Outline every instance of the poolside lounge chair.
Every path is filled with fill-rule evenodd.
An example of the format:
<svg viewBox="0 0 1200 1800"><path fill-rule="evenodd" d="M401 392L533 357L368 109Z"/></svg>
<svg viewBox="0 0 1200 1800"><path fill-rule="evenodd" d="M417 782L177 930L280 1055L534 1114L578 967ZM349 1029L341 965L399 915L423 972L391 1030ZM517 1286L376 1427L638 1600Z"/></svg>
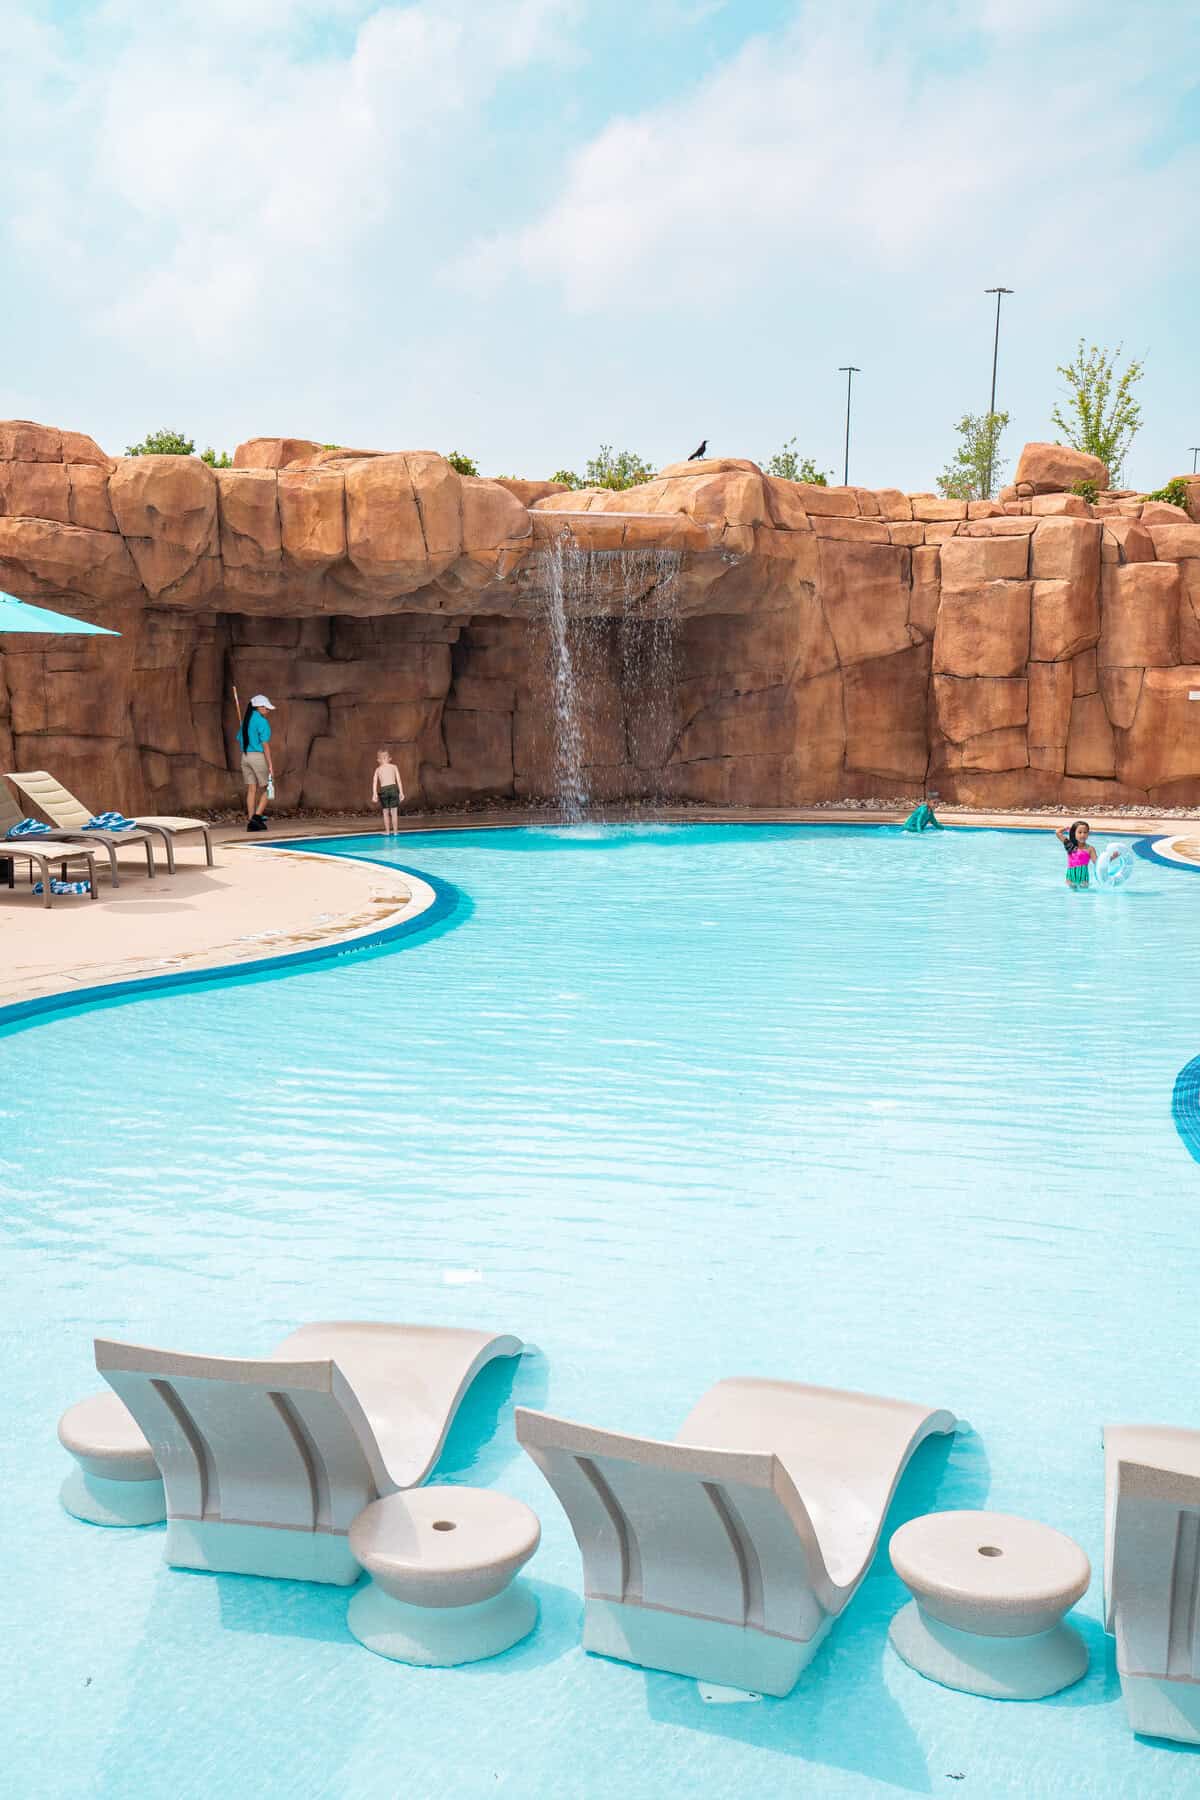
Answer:
<svg viewBox="0 0 1200 1800"><path fill-rule="evenodd" d="M8 839L7 832L25 816L4 781L0 781L0 855L7 856L10 844L71 844L102 848L108 856L111 881L114 887L119 885L117 850L120 845L142 844L146 858L148 876L155 877L152 839L146 831L132 830L123 832L85 831L76 826L65 827L54 822L45 833L13 840ZM4 779L20 788L20 777L9 773Z"/></svg>
<svg viewBox="0 0 1200 1800"><path fill-rule="evenodd" d="M1200 1431L1156 1426L1109 1426L1104 1428L1106 1524L1105 1565L1105 1626L1116 1639L1117 1668L1130 1725L1136 1733L1200 1745Z"/></svg>
<svg viewBox="0 0 1200 1800"><path fill-rule="evenodd" d="M79 850L105 851L113 887L121 887L121 878L117 872L117 844L144 844L146 848L146 867L152 876L155 871L155 851L145 832L66 832L50 825L45 832L32 833L27 837L8 837L15 824L20 824L25 816L4 781L0 781L0 857L7 857L12 850L21 855L31 851L35 858L45 846L57 844L73 844ZM55 860L50 849L50 860Z"/></svg>
<svg viewBox="0 0 1200 1800"><path fill-rule="evenodd" d="M929 1435L954 1431L954 1416L906 1402L779 1381L738 1378L720 1381L698 1402L672 1443L625 1436L523 1409L516 1410L517 1435L562 1502L583 1555L585 1597L584 1647L595 1653L747 1690L786 1695L867 1573L894 1489L915 1448Z"/></svg>
<svg viewBox="0 0 1200 1800"><path fill-rule="evenodd" d="M9 778L31 802L40 808L54 825L64 829L83 830L93 815L80 801L45 771L10 773ZM190 818L138 814L135 821L138 830L151 833L162 843L167 857L168 873L175 874L174 841L177 837L197 833L203 836L207 867L214 865L210 829L204 821ZM130 833L117 833L117 841L128 841Z"/></svg>
<svg viewBox="0 0 1200 1800"><path fill-rule="evenodd" d="M68 864L73 861L86 862L90 898L95 900L97 895L94 851L87 846L63 845L57 848L47 844L45 837L21 838L10 842L0 841L0 876L5 876L9 889L15 886L15 860L22 857L30 865L31 875L34 867L38 870L42 885L42 903L45 908L51 908L53 871L57 867L65 880Z"/></svg>
<svg viewBox="0 0 1200 1800"><path fill-rule="evenodd" d="M512 1336L456 1328L339 1322L306 1325L285 1338L267 1359L232 1359L189 1355L96 1339L96 1365L142 1431L163 1479L167 1517L166 1562L176 1566L350 1585L361 1571L348 1543L349 1526L365 1505L423 1481L433 1467L461 1400L480 1369L494 1357L520 1355L521 1341Z"/></svg>

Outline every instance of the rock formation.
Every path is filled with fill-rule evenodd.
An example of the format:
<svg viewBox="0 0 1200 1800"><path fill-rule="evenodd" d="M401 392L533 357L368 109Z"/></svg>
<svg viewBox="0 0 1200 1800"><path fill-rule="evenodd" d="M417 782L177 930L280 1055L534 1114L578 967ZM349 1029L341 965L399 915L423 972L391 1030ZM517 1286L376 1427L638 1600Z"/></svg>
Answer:
<svg viewBox="0 0 1200 1800"><path fill-rule="evenodd" d="M783 482L736 458L681 464L624 493L461 477L434 452L376 453L275 438L240 445L230 470L179 457L108 458L89 437L19 421L0 424L0 587L114 627L119 639L0 639L0 767L50 767L94 805L187 810L231 803L237 793L232 686L274 699L280 804L332 807L365 803L376 745L391 744L413 803L436 805L555 791L546 548L566 531L595 574L568 596L588 650L578 668L581 748L592 795L601 800L650 795L761 807L925 791L980 805L1200 802L1200 710L1187 702L1200 674L1200 482L1190 482L1188 511L1110 488L1102 464L1056 445L1028 445L1000 503ZM674 622L669 662L631 659L629 647L667 611ZM679 553L668 578L657 550ZM1097 503L1068 490L1091 481Z"/></svg>

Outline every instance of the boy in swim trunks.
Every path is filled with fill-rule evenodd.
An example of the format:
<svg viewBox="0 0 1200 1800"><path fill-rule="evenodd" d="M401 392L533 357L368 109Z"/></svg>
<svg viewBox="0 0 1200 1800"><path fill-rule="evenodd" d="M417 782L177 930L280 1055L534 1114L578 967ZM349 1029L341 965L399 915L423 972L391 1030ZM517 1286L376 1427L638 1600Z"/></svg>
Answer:
<svg viewBox="0 0 1200 1800"><path fill-rule="evenodd" d="M371 802L379 804L383 811L384 831L388 835L398 832L398 808L404 797L400 772L391 758L391 750L387 747L381 747L377 752L377 765L374 772Z"/></svg>

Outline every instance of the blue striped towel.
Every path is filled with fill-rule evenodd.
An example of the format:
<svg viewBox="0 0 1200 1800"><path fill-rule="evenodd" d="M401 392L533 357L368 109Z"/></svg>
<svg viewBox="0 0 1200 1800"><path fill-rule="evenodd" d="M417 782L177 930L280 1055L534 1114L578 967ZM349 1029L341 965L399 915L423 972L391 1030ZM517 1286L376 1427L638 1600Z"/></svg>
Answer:
<svg viewBox="0 0 1200 1800"><path fill-rule="evenodd" d="M9 839L16 839L24 837L48 834L51 828L46 824L30 817L26 817L10 827L5 835Z"/></svg>
<svg viewBox="0 0 1200 1800"><path fill-rule="evenodd" d="M90 884L86 881L64 881L52 878L50 886L52 895L88 895L90 891ZM32 892L36 895L41 895L44 891L43 883L39 881L33 887Z"/></svg>
<svg viewBox="0 0 1200 1800"><path fill-rule="evenodd" d="M84 830L122 831L136 828L136 821L126 817L118 811L110 811L101 813L90 818Z"/></svg>

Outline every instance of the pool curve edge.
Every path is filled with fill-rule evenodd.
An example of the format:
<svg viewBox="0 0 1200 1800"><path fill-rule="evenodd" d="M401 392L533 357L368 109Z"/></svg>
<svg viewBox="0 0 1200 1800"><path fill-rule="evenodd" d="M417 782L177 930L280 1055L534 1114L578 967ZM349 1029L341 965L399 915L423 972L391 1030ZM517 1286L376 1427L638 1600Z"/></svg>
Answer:
<svg viewBox="0 0 1200 1800"><path fill-rule="evenodd" d="M233 981L301 967L393 944L448 918L457 910L464 895L455 885L416 868L400 868L367 855L346 859L413 877L429 888L432 898L415 912L405 908L405 916L394 924L300 950L280 953L234 963L134 977L121 981L45 995L0 1006L0 1034L58 1012L111 1000L139 998L151 993L194 987L209 982ZM1171 1096L1172 1122L1192 1159L1200 1164L1200 1057L1198 1053L1177 1073ZM1141 859L1200 875L1200 867L1160 853L1156 847L1171 840L1147 835L1134 839L1132 849ZM329 854L320 848L331 839L308 839L268 846L275 853Z"/></svg>
<svg viewBox="0 0 1200 1800"><path fill-rule="evenodd" d="M414 867L403 867L368 856L330 858L385 869L391 874L409 877L426 887L430 897L414 909L412 894L399 920L343 938L335 937L301 950L284 951L230 963L137 976L113 982L58 991L0 1006L0 1034L59 1012L110 1001L140 998L153 993L259 977L391 945L450 919L466 899L462 891L452 883ZM299 840L267 846L274 854L328 854L319 847L326 840Z"/></svg>

